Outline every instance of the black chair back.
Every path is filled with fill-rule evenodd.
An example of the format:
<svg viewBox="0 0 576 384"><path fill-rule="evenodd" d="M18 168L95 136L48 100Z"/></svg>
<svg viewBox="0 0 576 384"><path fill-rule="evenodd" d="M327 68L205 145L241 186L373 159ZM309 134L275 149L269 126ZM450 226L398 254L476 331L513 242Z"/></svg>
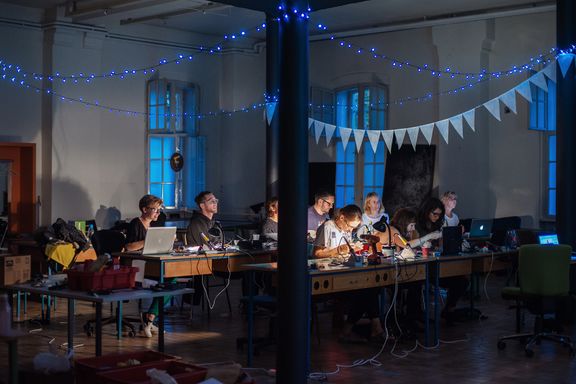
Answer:
<svg viewBox="0 0 576 384"><path fill-rule="evenodd" d="M120 231L116 230L100 230L95 232L91 239L93 247L98 255L101 255L105 253L116 253L122 251L126 242L126 238L124 234Z"/></svg>

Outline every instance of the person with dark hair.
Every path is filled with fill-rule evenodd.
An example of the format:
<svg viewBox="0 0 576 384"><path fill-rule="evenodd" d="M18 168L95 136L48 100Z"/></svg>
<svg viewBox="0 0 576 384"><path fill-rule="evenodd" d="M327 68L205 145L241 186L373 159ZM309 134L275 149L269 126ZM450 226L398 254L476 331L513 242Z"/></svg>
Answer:
<svg viewBox="0 0 576 384"><path fill-rule="evenodd" d="M308 225L307 230L313 233L326 221L329 219L329 214L330 210L334 207L335 200L335 196L330 192L323 191L315 194L314 201L315 201L314 205L310 206L308 210Z"/></svg>
<svg viewBox="0 0 576 384"><path fill-rule="evenodd" d="M415 211L409 208L402 208L397 210L390 222L390 226L392 244L400 248L404 248L407 246L398 238L397 234L401 236L406 240L408 245L413 248L420 246L426 241L437 239L441 236L441 232L432 232L422 237L419 237L416 227L417 215ZM380 242L387 247L389 238L387 228L382 222L386 218L382 218L378 223L374 224L375 234L380 238Z"/></svg>
<svg viewBox="0 0 576 384"><path fill-rule="evenodd" d="M313 250L313 254L315 258L330 257L349 257L351 249L356 250L361 249L361 245L352 243L351 235L353 230L361 224L362 212L357 205L348 205L335 212L334 219L328 220L318 228ZM379 304L378 297L380 289L374 288L351 292L345 295L345 299L347 306L347 318L342 330L339 340L343 342L365 342L367 339L353 333L353 327L360 320L364 314L370 319L371 326L370 339L377 341L382 339L383 331L379 316Z"/></svg>
<svg viewBox="0 0 576 384"><path fill-rule="evenodd" d="M416 229L421 240L423 240L423 236L440 231L444 223L445 210L443 202L436 198L428 198L422 204L418 214L418 219L416 225ZM464 294L468 286L468 279L463 276L455 276L453 277L447 277L439 279L440 286L447 290L447 298L445 306L442 312L442 317L445 318L448 324L452 324L457 320L454 311L458 301Z"/></svg>
<svg viewBox="0 0 576 384"><path fill-rule="evenodd" d="M278 198L274 197L267 201L265 206L266 210L267 219L263 222L262 227L261 234L265 237L269 238L273 240L277 240L278 226Z"/></svg>
<svg viewBox="0 0 576 384"><path fill-rule="evenodd" d="M191 218L187 229L186 238L188 246L201 246L208 243L206 239L207 238L211 241L213 240L208 232L215 224L214 216L218 211L218 200L212 192L208 191L202 191L194 198L199 210L195 210Z"/></svg>
<svg viewBox="0 0 576 384"><path fill-rule="evenodd" d="M127 231L125 249L128 251L134 251L143 249L147 231L158 218L162 209L162 199L153 195L147 194L140 199L139 206L141 213L140 217L135 218L129 223ZM154 325L154 321L158 314L159 310L159 306L162 301L164 306L170 301L171 297L165 296L163 301L159 298L154 299L147 312L141 314L141 319L144 332L147 338L151 338L153 332L158 332L158 327Z"/></svg>

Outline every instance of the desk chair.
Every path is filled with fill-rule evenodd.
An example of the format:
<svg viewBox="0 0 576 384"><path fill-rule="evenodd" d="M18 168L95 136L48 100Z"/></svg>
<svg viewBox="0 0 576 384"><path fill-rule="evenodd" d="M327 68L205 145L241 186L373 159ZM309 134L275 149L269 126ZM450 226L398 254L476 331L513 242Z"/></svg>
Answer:
<svg viewBox="0 0 576 384"><path fill-rule="evenodd" d="M120 252L124 249L126 239L124 235L121 231L113 230L99 230L92 235L91 240L93 246L98 256L102 255L106 253L110 254ZM135 322L140 323L140 319L132 318L134 319L122 318L121 323L121 328L128 330L128 335L133 338L136 334L136 327L131 323ZM105 319L102 319L102 325L111 324L117 324L120 310L119 303L116 308L116 314ZM94 329L93 322L96 320L89 320L84 324L83 328L87 335L90 336L94 333ZM116 329L119 337L121 333L121 329ZM112 302L110 305L111 314L113 311Z"/></svg>
<svg viewBox="0 0 576 384"><path fill-rule="evenodd" d="M519 253L519 267L518 272L519 286L513 287L505 287L502 291L502 296L506 299L515 299L518 303L522 302L530 312L536 315L533 333L519 333L499 338L497 346L501 350L505 349L506 345L505 341L514 339L527 340L524 346L526 356L532 357L534 353L531 347L535 344L540 344L541 340L549 340L557 342L569 348L570 356L575 356L574 346L569 336L546 331L544 325L544 315L554 313L558 302L569 297L569 279L571 255L572 248L567 245L540 245L532 244L521 246ZM519 329L519 309L517 309L517 333Z"/></svg>

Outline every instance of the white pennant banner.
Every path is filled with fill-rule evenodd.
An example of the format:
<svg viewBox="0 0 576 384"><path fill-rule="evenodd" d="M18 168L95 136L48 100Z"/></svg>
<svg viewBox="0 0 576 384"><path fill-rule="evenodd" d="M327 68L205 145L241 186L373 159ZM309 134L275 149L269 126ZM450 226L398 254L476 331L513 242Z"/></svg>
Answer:
<svg viewBox="0 0 576 384"><path fill-rule="evenodd" d="M326 145L329 145L335 131L336 127L336 126L331 124L325 123L324 127L325 131L326 139Z"/></svg>
<svg viewBox="0 0 576 384"><path fill-rule="evenodd" d="M402 147L406 132L406 129L397 129L393 131L397 141L398 148L400 148Z"/></svg>
<svg viewBox="0 0 576 384"><path fill-rule="evenodd" d="M516 103L516 93L514 89L511 90L505 93L499 98L502 103L506 106L515 114L517 114Z"/></svg>
<svg viewBox="0 0 576 384"><path fill-rule="evenodd" d="M563 77L565 77L568 70L574 59L574 54L562 54L558 56L557 60Z"/></svg>
<svg viewBox="0 0 576 384"><path fill-rule="evenodd" d="M313 125L315 121L313 118L308 118L308 129L310 130Z"/></svg>
<svg viewBox="0 0 576 384"><path fill-rule="evenodd" d="M551 63L541 71L548 79L555 83L557 82L556 73L556 65L555 65L552 63Z"/></svg>
<svg viewBox="0 0 576 384"><path fill-rule="evenodd" d="M463 137L463 126L462 115L458 115L454 117L449 119L450 122L454 129L462 139Z"/></svg>
<svg viewBox="0 0 576 384"><path fill-rule="evenodd" d="M483 104L486 109L499 121L501 121L500 112L500 106L498 97L493 99Z"/></svg>
<svg viewBox="0 0 576 384"><path fill-rule="evenodd" d="M433 133L434 123L430 123L430 124L423 125L419 127L422 133L429 145L431 144L432 138Z"/></svg>
<svg viewBox="0 0 576 384"><path fill-rule="evenodd" d="M315 137L316 144L318 144L321 136L324 129L325 123L319 121L315 121L314 125L314 129Z"/></svg>
<svg viewBox="0 0 576 384"><path fill-rule="evenodd" d="M365 130L363 129L353 129L357 152L360 152L363 143L365 132Z"/></svg>
<svg viewBox="0 0 576 384"><path fill-rule="evenodd" d="M406 133L407 132L411 143L413 147L414 151L416 151L417 140L418 140L419 127L414 127L406 129Z"/></svg>
<svg viewBox="0 0 576 384"><path fill-rule="evenodd" d="M380 139L380 135L381 135L379 130L367 130L366 133L367 135L372 148L373 152L376 153L378 145Z"/></svg>
<svg viewBox="0 0 576 384"><path fill-rule="evenodd" d="M390 153L392 152L392 148L394 135L394 131L390 130L383 130L385 131L381 131L382 136L385 142L387 148Z"/></svg>
<svg viewBox="0 0 576 384"><path fill-rule="evenodd" d="M530 84L531 83L527 80L520 84L516 87L515 88L516 92L519 94L530 103L532 103L532 94Z"/></svg>
<svg viewBox="0 0 576 384"><path fill-rule="evenodd" d="M472 131L475 131L475 109L472 109L468 111L462 114L462 115L466 122L468 124Z"/></svg>
<svg viewBox="0 0 576 384"><path fill-rule="evenodd" d="M351 128L346 128L340 127L339 130L342 141L343 149L345 153L347 147L352 130Z"/></svg>
<svg viewBox="0 0 576 384"><path fill-rule="evenodd" d="M449 121L450 120L446 119L445 120L439 121L435 123L438 130L441 135L444 139L446 143L447 144L448 144L449 128Z"/></svg>
<svg viewBox="0 0 576 384"><path fill-rule="evenodd" d="M545 92L549 91L548 90L546 78L543 74L542 72L539 72L534 75L530 77L529 81L536 86L541 89Z"/></svg>

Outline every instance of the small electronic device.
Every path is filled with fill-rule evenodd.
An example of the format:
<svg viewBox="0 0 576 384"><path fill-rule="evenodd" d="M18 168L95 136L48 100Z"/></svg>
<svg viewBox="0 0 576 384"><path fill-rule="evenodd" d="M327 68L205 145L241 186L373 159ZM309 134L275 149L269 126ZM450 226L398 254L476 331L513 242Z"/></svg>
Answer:
<svg viewBox="0 0 576 384"><path fill-rule="evenodd" d="M539 244L542 245L557 245L559 244L558 235L556 234L548 234L544 235L539 235Z"/></svg>

